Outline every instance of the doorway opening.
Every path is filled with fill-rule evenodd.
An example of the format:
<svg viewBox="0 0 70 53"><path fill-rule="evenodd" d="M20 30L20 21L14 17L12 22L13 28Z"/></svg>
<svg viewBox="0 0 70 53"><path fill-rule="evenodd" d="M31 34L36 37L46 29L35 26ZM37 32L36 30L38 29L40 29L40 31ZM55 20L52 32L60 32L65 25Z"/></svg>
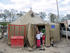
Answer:
<svg viewBox="0 0 70 53"><path fill-rule="evenodd" d="M42 46L43 44L43 37L45 37L46 37L45 33L46 29L45 31L45 25L37 25L38 30L40 35L40 42ZM45 38L44 39L44 45L45 43Z"/></svg>

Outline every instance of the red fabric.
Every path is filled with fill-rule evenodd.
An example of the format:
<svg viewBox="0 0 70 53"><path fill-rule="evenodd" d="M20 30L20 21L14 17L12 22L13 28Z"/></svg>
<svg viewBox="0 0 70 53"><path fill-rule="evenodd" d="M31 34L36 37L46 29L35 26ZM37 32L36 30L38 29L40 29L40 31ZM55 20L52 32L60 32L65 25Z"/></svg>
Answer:
<svg viewBox="0 0 70 53"><path fill-rule="evenodd" d="M37 40L37 47L40 47L40 40Z"/></svg>
<svg viewBox="0 0 70 53"><path fill-rule="evenodd" d="M23 47L24 45L24 36L12 36L11 39L11 47Z"/></svg>
<svg viewBox="0 0 70 53"><path fill-rule="evenodd" d="M43 35L42 38L42 40L45 40L45 35Z"/></svg>
<svg viewBox="0 0 70 53"><path fill-rule="evenodd" d="M45 39L45 35L43 35L42 38L43 45L44 47Z"/></svg>

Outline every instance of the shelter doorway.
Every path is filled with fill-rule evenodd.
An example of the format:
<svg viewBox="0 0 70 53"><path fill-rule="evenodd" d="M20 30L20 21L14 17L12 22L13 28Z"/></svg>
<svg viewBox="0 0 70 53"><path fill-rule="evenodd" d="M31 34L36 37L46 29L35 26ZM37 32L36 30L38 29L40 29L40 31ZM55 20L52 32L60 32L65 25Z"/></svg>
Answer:
<svg viewBox="0 0 70 53"><path fill-rule="evenodd" d="M45 25L37 25L39 31L43 31L41 32L45 33Z"/></svg>
<svg viewBox="0 0 70 53"><path fill-rule="evenodd" d="M41 45L43 45L43 36L45 33L45 25L37 25L38 30L40 33L41 38L40 39ZM45 36L46 38L46 35Z"/></svg>

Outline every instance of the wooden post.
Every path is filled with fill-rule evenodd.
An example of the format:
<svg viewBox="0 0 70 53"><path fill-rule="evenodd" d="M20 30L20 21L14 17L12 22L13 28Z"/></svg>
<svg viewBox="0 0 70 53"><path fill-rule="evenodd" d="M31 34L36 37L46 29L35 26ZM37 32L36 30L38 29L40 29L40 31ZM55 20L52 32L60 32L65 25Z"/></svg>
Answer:
<svg viewBox="0 0 70 53"><path fill-rule="evenodd" d="M49 24L47 24L45 25L46 33L46 46L50 46L50 30L49 32L50 28Z"/></svg>
<svg viewBox="0 0 70 53"><path fill-rule="evenodd" d="M68 37L67 30L68 24L67 19L64 23L66 28L66 38L68 41Z"/></svg>
<svg viewBox="0 0 70 53"><path fill-rule="evenodd" d="M67 28L66 26L66 39L68 40Z"/></svg>

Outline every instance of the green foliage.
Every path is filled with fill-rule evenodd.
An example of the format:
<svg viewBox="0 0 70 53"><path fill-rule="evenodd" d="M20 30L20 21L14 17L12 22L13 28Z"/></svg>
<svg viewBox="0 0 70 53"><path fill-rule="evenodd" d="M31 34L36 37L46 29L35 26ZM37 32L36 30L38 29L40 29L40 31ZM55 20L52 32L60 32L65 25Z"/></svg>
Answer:
<svg viewBox="0 0 70 53"><path fill-rule="evenodd" d="M56 19L56 15L52 13L50 13L50 16L51 22L56 22L54 20Z"/></svg>
<svg viewBox="0 0 70 53"><path fill-rule="evenodd" d="M40 12L41 19L42 17L44 19L46 17L46 13L44 12Z"/></svg>
<svg viewBox="0 0 70 53"><path fill-rule="evenodd" d="M9 25L9 22L0 22L0 25L7 26L8 23Z"/></svg>
<svg viewBox="0 0 70 53"><path fill-rule="evenodd" d="M45 33L45 29L46 28L42 29L42 33Z"/></svg>

